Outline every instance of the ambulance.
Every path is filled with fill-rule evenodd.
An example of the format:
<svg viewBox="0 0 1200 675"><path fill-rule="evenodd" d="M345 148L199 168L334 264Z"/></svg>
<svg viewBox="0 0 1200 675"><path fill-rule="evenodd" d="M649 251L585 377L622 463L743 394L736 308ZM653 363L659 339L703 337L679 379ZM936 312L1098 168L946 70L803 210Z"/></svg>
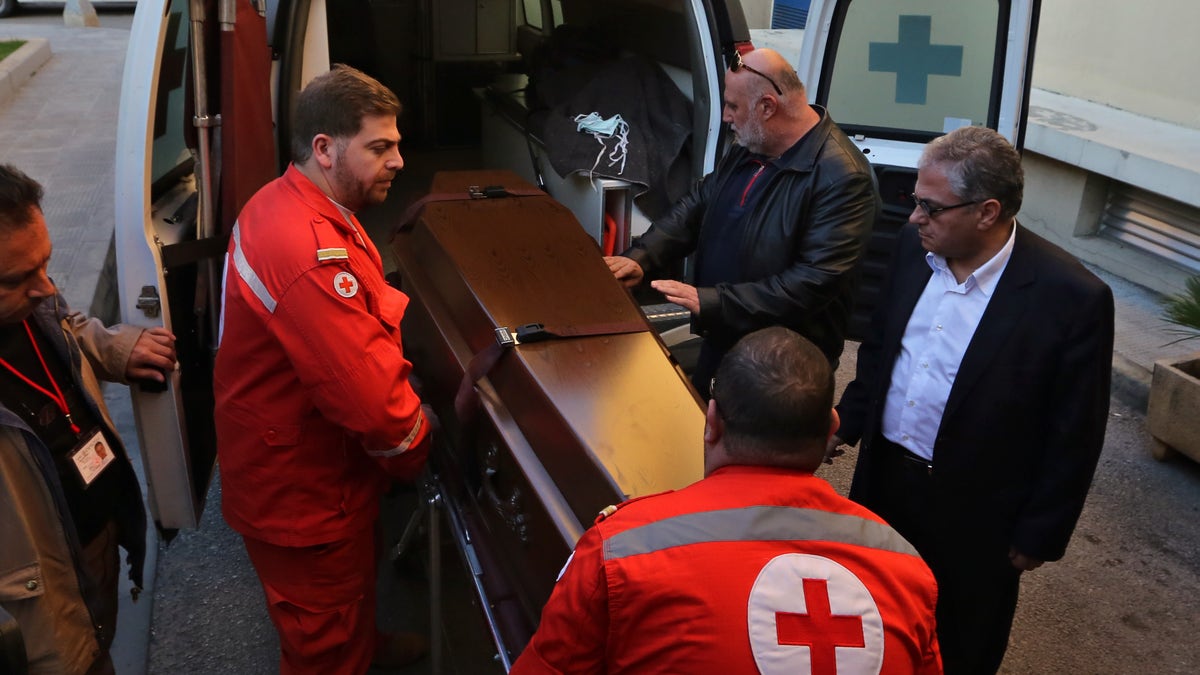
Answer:
<svg viewBox="0 0 1200 675"><path fill-rule="evenodd" d="M424 194L434 171L460 169L508 169L566 206L602 252L621 252L690 184L711 171L730 140L721 120L723 75L734 54L756 47L773 47L794 64L811 102L824 107L874 166L884 207L863 265L860 303L850 333L860 337L882 278L893 239L913 208L909 200L921 151L929 140L965 124L996 128L1020 149L1023 141L1040 0L812 0L802 21L795 21L795 4L760 0L139 0L123 75L115 167L116 199L115 245L121 321L146 327L167 326L178 338L179 365L162 388L134 387L132 394L153 517L163 532L198 526L215 465L212 372L218 341L222 270L228 237L240 207L260 187L287 167L291 111L304 84L336 62L356 66L392 88L405 106L399 121L406 169L394 182L388 202L361 217L377 246L388 259L387 240L405 206ZM613 84L605 66L618 59L645 65L631 81ZM579 134L595 145L578 152ZM566 111L574 124L566 129L559 118Z"/></svg>

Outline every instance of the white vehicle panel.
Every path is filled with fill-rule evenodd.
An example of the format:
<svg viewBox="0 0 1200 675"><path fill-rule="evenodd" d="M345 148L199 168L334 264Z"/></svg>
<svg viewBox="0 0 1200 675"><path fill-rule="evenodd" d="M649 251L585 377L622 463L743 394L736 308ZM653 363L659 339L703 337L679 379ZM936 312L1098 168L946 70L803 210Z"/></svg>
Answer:
<svg viewBox="0 0 1200 675"><path fill-rule="evenodd" d="M160 310L154 318L138 307L139 294L128 289L165 288L159 245L179 239L180 233L165 224L161 205L156 212L151 203L151 191L154 103L168 18L164 13L165 0L144 0L135 15L130 33L140 39L131 39L125 62L115 157L115 185L116 259L121 288L120 309L122 322L147 327L164 326L171 330L169 298L159 293ZM186 421L179 391L179 371L169 375L166 392L148 392L131 386L131 394L154 519L164 528L195 527L199 509L192 497L190 467L184 432ZM171 204L182 200L186 195L176 194Z"/></svg>

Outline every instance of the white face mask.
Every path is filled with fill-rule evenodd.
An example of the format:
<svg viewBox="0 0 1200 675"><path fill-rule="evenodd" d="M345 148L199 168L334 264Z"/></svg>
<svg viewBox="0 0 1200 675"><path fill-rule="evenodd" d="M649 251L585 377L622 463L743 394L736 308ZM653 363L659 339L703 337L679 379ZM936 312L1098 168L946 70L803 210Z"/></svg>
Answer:
<svg viewBox="0 0 1200 675"><path fill-rule="evenodd" d="M586 115L577 115L574 120L577 124L577 130L581 132L586 132L600 135L605 137L609 137L615 134L625 123L622 117L618 114L606 120L601 117L598 113L593 112Z"/></svg>
<svg viewBox="0 0 1200 675"><path fill-rule="evenodd" d="M601 147L591 170L590 175L594 173L608 150L608 168L614 168L619 164L620 168L615 171L618 175L623 173L627 156L627 151L629 140L629 126L618 113L605 121L596 111L591 113L576 115L574 120L577 124L577 131L590 134L600 143ZM616 141L611 150L605 144L605 139L616 137Z"/></svg>

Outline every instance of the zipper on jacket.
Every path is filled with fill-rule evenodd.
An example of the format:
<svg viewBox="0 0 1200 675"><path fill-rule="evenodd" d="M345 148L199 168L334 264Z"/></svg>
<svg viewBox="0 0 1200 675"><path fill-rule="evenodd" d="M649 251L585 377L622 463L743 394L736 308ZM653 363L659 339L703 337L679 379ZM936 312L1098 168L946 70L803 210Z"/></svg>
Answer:
<svg viewBox="0 0 1200 675"><path fill-rule="evenodd" d="M751 160L751 162L759 165L758 169L751 177L741 195L738 206L743 207L746 205L746 200L748 195L755 183L766 167L766 163L759 160Z"/></svg>

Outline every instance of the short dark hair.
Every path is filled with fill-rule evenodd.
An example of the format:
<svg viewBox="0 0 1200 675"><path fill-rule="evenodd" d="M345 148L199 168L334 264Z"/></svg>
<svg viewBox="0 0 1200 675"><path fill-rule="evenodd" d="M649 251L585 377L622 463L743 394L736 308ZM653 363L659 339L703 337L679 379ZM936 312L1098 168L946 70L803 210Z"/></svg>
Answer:
<svg viewBox="0 0 1200 675"><path fill-rule="evenodd" d="M1020 156L1010 143L995 130L985 127L968 126L957 129L930 142L927 146L919 162L919 170L936 163L944 170L949 183L956 196L966 201L998 200L1001 205L1000 219L1007 220L1015 217L1022 205L1024 176Z"/></svg>
<svg viewBox="0 0 1200 675"><path fill-rule="evenodd" d="M314 78L301 92L296 101L291 138L291 154L294 162L305 162L311 155L313 138L320 133L339 139L349 138L360 132L363 116L399 116L402 107L396 95L379 81L352 67L336 63L332 69Z"/></svg>
<svg viewBox="0 0 1200 675"><path fill-rule="evenodd" d="M823 456L830 426L830 413L833 404L834 378L832 368L823 353L807 339L787 328L773 327L754 332L742 338L723 359L714 378L712 395L725 426L724 443L727 452L733 457L770 463L773 455L793 464L796 460L815 460L817 466Z"/></svg>
<svg viewBox="0 0 1200 675"><path fill-rule="evenodd" d="M41 184L10 164L1 164L0 169L0 231L6 232L20 229L30 224L33 219L32 215L35 209L40 211L43 189Z"/></svg>

